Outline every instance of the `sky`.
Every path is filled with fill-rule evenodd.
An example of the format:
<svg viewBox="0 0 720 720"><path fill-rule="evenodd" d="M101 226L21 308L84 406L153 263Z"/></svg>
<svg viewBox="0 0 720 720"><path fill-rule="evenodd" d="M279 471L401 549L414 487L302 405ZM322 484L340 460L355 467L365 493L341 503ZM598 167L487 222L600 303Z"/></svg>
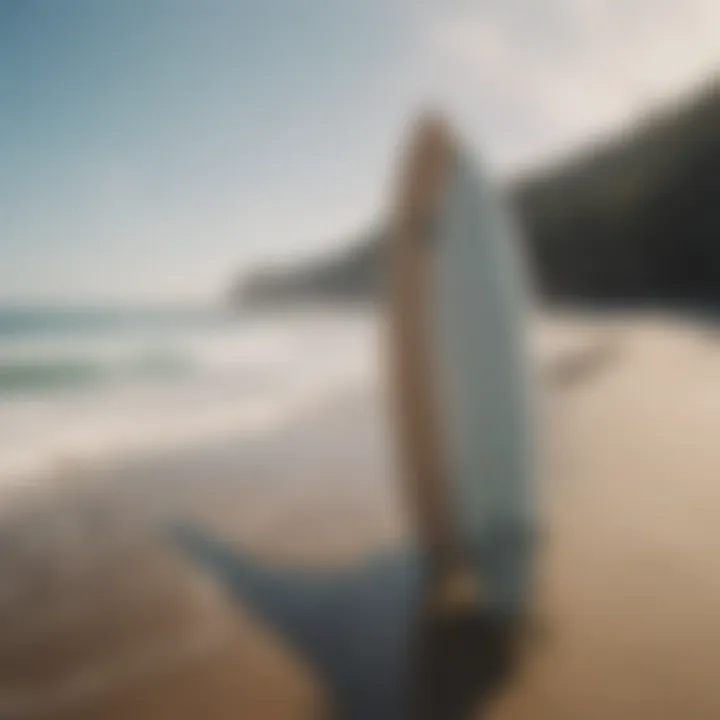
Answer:
<svg viewBox="0 0 720 720"><path fill-rule="evenodd" d="M571 151L676 97L720 69L720 3L710 0L349 0L0 0L0 302L176 302L217 300L235 275L263 262L305 257L358 235L383 212L397 147L410 120L420 107L439 106L499 178L508 177Z"/></svg>

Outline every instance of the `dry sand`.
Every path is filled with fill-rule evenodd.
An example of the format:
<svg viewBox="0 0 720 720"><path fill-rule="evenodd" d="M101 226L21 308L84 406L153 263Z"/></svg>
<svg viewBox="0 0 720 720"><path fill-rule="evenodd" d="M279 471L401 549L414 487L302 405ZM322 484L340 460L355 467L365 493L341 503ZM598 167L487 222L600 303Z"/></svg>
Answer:
<svg viewBox="0 0 720 720"><path fill-rule="evenodd" d="M716 436L720 414L720 342L705 329L660 320L621 323L610 329L617 346L616 360L582 382L549 390L549 448L544 492L548 533L540 581L539 611L548 630L549 638L528 657L524 676L500 703L497 719L524 718L562 720L703 719L720 718L720 586L720 444Z"/></svg>
<svg viewBox="0 0 720 720"><path fill-rule="evenodd" d="M152 528L167 517L188 516L243 546L283 562L337 564L405 534L392 478L383 408L366 395L348 397L267 441L217 444L85 473L87 490L57 491L4 514L0 590L0 717L46 717L66 720L152 718L313 718L322 704L323 688L265 627L227 603L203 575L183 562ZM720 416L720 342L703 329L664 320L598 320L566 318L554 326L549 353L551 369L543 374L543 423L546 452L542 491L547 532L539 575L537 608L548 637L528 651L523 670L492 714L500 720L720 718L720 529L720 443L715 438Z"/></svg>

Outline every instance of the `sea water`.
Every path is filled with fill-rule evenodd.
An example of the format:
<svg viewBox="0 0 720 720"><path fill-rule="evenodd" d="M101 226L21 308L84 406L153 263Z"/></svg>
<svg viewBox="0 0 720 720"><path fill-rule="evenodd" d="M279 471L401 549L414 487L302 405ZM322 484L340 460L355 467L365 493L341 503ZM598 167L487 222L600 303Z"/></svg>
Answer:
<svg viewBox="0 0 720 720"><path fill-rule="evenodd" d="M370 313L361 310L313 309L235 314L216 309L129 309L0 307L0 488L46 481L68 467L228 436L266 433L342 390L369 379L377 359L373 350L376 325Z"/></svg>

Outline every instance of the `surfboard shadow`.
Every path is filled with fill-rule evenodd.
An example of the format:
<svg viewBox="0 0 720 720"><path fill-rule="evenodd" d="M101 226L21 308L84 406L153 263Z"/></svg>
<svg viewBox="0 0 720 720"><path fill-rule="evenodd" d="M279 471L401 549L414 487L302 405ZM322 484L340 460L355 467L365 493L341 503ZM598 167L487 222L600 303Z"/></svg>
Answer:
<svg viewBox="0 0 720 720"><path fill-rule="evenodd" d="M272 567L189 524L179 523L169 529L174 543L191 561L216 578L235 602L241 603L274 629L309 663L330 689L333 704L332 715L353 720L404 720L410 713L409 670L411 624L420 594L420 565L418 557L408 549L398 548L381 552L352 568L341 570L313 571Z"/></svg>

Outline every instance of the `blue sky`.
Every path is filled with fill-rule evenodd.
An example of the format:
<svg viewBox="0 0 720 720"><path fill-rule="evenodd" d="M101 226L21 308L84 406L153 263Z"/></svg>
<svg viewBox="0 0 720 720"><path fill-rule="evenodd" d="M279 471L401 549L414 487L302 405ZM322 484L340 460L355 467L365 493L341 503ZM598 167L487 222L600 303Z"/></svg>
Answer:
<svg viewBox="0 0 720 720"><path fill-rule="evenodd" d="M713 0L536 0L486 0L482 2L361 0L0 0L0 299L90 301L211 299L220 295L233 273L262 260L307 255L360 230L381 211L397 141L414 109L429 102L442 105L500 176L542 161L615 126L720 67L720 14Z"/></svg>

